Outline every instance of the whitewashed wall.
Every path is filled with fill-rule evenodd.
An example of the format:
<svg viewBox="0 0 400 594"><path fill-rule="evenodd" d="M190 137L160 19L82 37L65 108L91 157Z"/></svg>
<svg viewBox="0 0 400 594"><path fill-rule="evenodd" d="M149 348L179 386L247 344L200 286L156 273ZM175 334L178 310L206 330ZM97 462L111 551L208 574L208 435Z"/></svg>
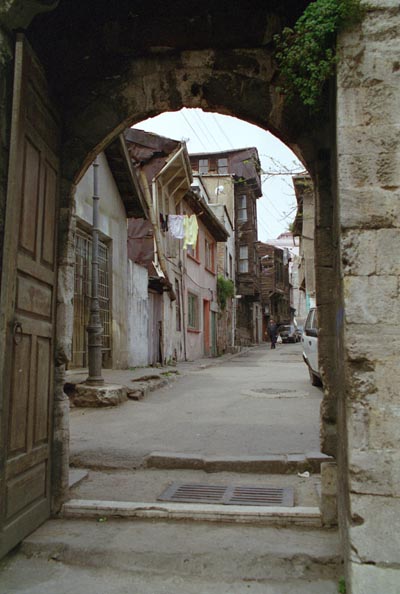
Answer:
<svg viewBox="0 0 400 594"><path fill-rule="evenodd" d="M99 204L99 227L101 231L102 239L109 240L111 279L112 343L112 368L127 368L127 276L126 272L127 252L127 222L125 209L116 184L104 153L101 153L98 157L99 166L98 170L99 190L100 199ZM75 197L77 221L87 228L92 225L93 168L91 166L78 184Z"/></svg>
<svg viewBox="0 0 400 594"><path fill-rule="evenodd" d="M149 301L148 296L148 273L146 268L128 260L128 317L127 321L128 333L128 367L146 366L148 362L149 351L148 342Z"/></svg>

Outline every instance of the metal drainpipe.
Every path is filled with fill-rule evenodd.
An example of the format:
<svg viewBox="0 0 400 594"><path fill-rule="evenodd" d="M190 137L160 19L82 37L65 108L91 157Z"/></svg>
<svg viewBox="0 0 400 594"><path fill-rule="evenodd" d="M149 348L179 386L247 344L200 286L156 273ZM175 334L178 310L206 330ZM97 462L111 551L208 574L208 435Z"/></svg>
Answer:
<svg viewBox="0 0 400 594"><path fill-rule="evenodd" d="M86 383L92 385L100 385L104 384L104 379L102 376L102 340L103 328L101 323L98 293L99 261L99 251L98 247L99 231L98 227L99 211L98 174L98 162L96 158L93 164L93 217L92 240L92 281L91 286L92 290L89 323L87 327L88 337L88 351L89 373Z"/></svg>

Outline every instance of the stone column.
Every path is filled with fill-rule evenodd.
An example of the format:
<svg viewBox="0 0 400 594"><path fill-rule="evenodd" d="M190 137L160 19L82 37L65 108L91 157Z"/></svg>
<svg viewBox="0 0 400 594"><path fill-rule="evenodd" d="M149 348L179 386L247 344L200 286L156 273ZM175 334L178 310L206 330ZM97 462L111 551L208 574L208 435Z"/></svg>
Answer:
<svg viewBox="0 0 400 594"><path fill-rule="evenodd" d="M339 421L343 440L347 445L347 461L340 469L339 476L341 484L341 527L347 542L347 586L352 594L398 593L400 586L400 532L398 528L400 515L400 303L399 295L400 247L400 9L398 0L368 0L366 13L360 26L343 33L338 40L339 58L337 82L337 149L341 236L341 257L344 310L343 325L344 341L343 364L346 383Z"/></svg>

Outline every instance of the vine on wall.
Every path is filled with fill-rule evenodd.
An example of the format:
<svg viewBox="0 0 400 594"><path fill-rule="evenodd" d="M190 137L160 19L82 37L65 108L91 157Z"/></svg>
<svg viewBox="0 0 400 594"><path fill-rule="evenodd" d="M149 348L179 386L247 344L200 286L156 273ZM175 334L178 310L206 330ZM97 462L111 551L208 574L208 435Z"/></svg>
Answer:
<svg viewBox="0 0 400 594"><path fill-rule="evenodd" d="M227 299L233 297L235 288L232 280L224 278L222 275L218 275L217 280L217 300L222 311L226 308Z"/></svg>
<svg viewBox="0 0 400 594"><path fill-rule="evenodd" d="M297 21L293 29L286 27L281 34L274 37L277 50L276 57L280 69L281 85L280 90L290 102L295 96L299 96L303 104L313 109L317 109L326 81L334 74L337 60L335 49L337 33L360 21L365 10L361 5L360 0L315 0L307 6L302 15Z"/></svg>

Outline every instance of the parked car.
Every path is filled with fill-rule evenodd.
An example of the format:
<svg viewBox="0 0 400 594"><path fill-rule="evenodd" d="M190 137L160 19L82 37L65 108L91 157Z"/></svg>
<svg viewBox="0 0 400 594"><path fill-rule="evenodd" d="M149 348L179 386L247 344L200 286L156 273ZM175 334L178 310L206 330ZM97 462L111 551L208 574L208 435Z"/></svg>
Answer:
<svg viewBox="0 0 400 594"><path fill-rule="evenodd" d="M296 333L296 327L293 325L281 325L278 329L278 334L281 338L283 343L287 343L291 342L293 343L298 341L298 337Z"/></svg>
<svg viewBox="0 0 400 594"><path fill-rule="evenodd" d="M296 338L296 342L300 342L302 340L303 332L303 325L298 325L295 330Z"/></svg>
<svg viewBox="0 0 400 594"><path fill-rule="evenodd" d="M318 364L318 315L317 308L311 308L309 312L304 326L304 330L302 338L303 354L303 359L308 368L311 382L313 386L321 386L322 384Z"/></svg>

